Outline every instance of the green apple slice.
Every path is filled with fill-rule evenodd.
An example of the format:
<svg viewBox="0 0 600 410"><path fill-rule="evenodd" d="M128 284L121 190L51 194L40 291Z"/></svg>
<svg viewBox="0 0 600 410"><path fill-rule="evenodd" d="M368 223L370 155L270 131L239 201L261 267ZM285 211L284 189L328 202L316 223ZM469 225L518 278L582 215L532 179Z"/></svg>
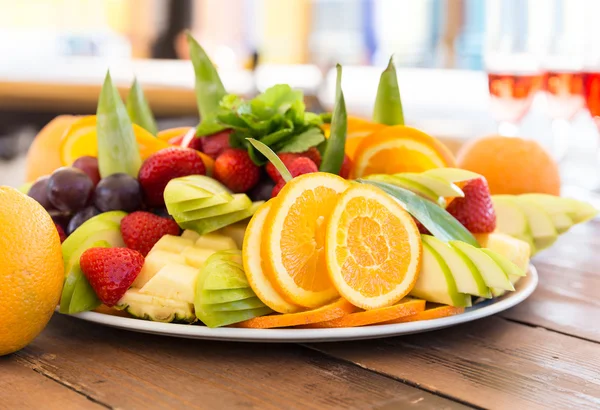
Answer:
<svg viewBox="0 0 600 410"><path fill-rule="evenodd" d="M208 198L212 197L215 193L204 188L187 183L178 179L174 179L169 182L165 188L164 195L165 202L170 203L176 203Z"/></svg>
<svg viewBox="0 0 600 410"><path fill-rule="evenodd" d="M246 194L233 194L233 200L225 204L218 205L180 213L170 213L177 222L177 223L181 223L224 215L248 209L252 206L252 202Z"/></svg>
<svg viewBox="0 0 600 410"><path fill-rule="evenodd" d="M251 207L247 209L223 215L181 223L180 226L185 229L190 229L202 235L211 232L215 231L224 227L251 217L264 202L264 201L253 202Z"/></svg>
<svg viewBox="0 0 600 410"><path fill-rule="evenodd" d="M210 305L203 305L199 306L196 306L196 314L201 321L208 327L212 328L224 326L237 323L257 317L269 314L274 312L270 308L266 307L244 310L225 312L217 312L210 310Z"/></svg>
<svg viewBox="0 0 600 410"><path fill-rule="evenodd" d="M152 250L145 259L144 264L140 273L136 278L132 285L135 288L142 288L164 267L169 264L186 264L186 259L183 255L165 251L165 250L157 249L159 250Z"/></svg>
<svg viewBox="0 0 600 410"><path fill-rule="evenodd" d="M412 173L395 174L401 177L410 180L423 186L435 193L437 196L446 197L464 197L463 191L456 185L442 178L431 175Z"/></svg>
<svg viewBox="0 0 600 410"><path fill-rule="evenodd" d="M141 293L190 303L194 303L194 290L199 270L190 266L179 264L169 264L165 266L140 289Z"/></svg>
<svg viewBox="0 0 600 410"><path fill-rule="evenodd" d="M449 245L432 236L426 235L421 235L422 241L432 248L443 258L451 272L456 284L458 292L477 296L485 298L491 298L490 290L477 268L469 258Z"/></svg>
<svg viewBox="0 0 600 410"><path fill-rule="evenodd" d="M254 291L249 287L247 288L241 288L221 290L205 290L201 291L199 298L203 304L216 304L236 301L251 298L255 296Z"/></svg>
<svg viewBox="0 0 600 410"><path fill-rule="evenodd" d="M253 297L245 299L236 301L215 304L206 304L206 309L210 310L213 312L221 312L238 311L251 309L262 308L266 307L262 301L257 297Z"/></svg>
<svg viewBox="0 0 600 410"><path fill-rule="evenodd" d="M473 263L477 268L485 281L487 286L491 288L498 288L506 290L514 291L514 288L507 275L497 263L490 257L479 249L460 241L449 241L449 244L459 251L465 254Z"/></svg>
<svg viewBox="0 0 600 410"><path fill-rule="evenodd" d="M222 194L212 194L212 196L207 198L193 199L180 202L166 202L167 210L170 215L193 211L210 207L226 204L233 200L233 195L224 193Z"/></svg>
<svg viewBox="0 0 600 410"><path fill-rule="evenodd" d="M573 219L566 214L562 213L557 213L553 214L549 214L552 221L558 234L564 233L570 229L574 224Z"/></svg>
<svg viewBox="0 0 600 410"><path fill-rule="evenodd" d="M582 223L594 217L599 212L591 204L570 198L559 197L546 194L523 194L520 197L534 202L543 208L551 215L559 213L567 214L570 217L574 224Z"/></svg>
<svg viewBox="0 0 600 410"><path fill-rule="evenodd" d="M215 179L207 176L201 175L190 175L183 177L177 178L171 181L180 181L194 187L202 188L215 194L222 193L232 193L227 187Z"/></svg>
<svg viewBox="0 0 600 410"><path fill-rule="evenodd" d="M203 290L221 290L241 288L247 288L250 286L243 270L236 264L229 262L223 262L223 263L209 266L211 270L204 280ZM203 269L208 269L208 266Z"/></svg>
<svg viewBox="0 0 600 410"><path fill-rule="evenodd" d="M496 230L529 243L532 249L533 254L535 247L533 238L527 217L523 210L517 204L514 196L506 195L493 195L492 200L496 216Z"/></svg>
<svg viewBox="0 0 600 410"><path fill-rule="evenodd" d="M507 276L511 282L514 277L521 277L526 276L526 272L521 269L514 263L504 256L490 249L482 248L481 250L494 260L507 275Z"/></svg>
<svg viewBox="0 0 600 410"><path fill-rule="evenodd" d="M174 322L181 323L193 323L196 319L192 304L177 300L169 299L141 293L139 289L131 289L128 290L115 307L120 310L124 310L132 316L140 319L168 323Z"/></svg>
<svg viewBox="0 0 600 410"><path fill-rule="evenodd" d="M514 200L525 214L534 240L535 246L538 251L546 248L552 245L556 241L558 234L550 217L546 211L541 207L517 196Z"/></svg>
<svg viewBox="0 0 600 410"><path fill-rule="evenodd" d="M421 270L419 276L415 285L409 295L419 298L424 299L430 302L439 303L460 307L466 307L471 305L471 296L459 293L453 276L448 266L442 257L430 246L425 242L423 242L423 249Z"/></svg>
<svg viewBox="0 0 600 410"><path fill-rule="evenodd" d="M451 183L467 181L483 177L481 175L470 171L458 168L435 168L423 172L422 174L425 175L440 178Z"/></svg>

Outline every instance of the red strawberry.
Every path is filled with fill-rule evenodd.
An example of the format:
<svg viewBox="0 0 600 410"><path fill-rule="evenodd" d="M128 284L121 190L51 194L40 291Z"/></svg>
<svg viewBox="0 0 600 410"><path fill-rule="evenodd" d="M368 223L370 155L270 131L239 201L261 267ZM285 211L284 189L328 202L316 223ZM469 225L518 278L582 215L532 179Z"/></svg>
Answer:
<svg viewBox="0 0 600 410"><path fill-rule="evenodd" d="M315 147L312 147L307 151L299 155L302 156L306 157L310 159L315 163L317 167L320 167L321 163L321 155L317 148Z"/></svg>
<svg viewBox="0 0 600 410"><path fill-rule="evenodd" d="M190 142L189 147L201 151L212 158L215 159L226 150L230 148L229 141L229 137L231 133L231 130L225 130L212 135L192 139Z"/></svg>
<svg viewBox="0 0 600 410"><path fill-rule="evenodd" d="M343 178L348 179L349 177L352 166L352 160L347 156L349 155L345 155L344 158L340 171L340 176Z"/></svg>
<svg viewBox="0 0 600 410"><path fill-rule="evenodd" d="M300 154L294 153L279 153L278 156L287 168L289 169L289 167L294 160L300 157ZM282 178L280 174L272 163L268 162L266 165L265 169L267 173L271 178L274 182L278 183Z"/></svg>
<svg viewBox="0 0 600 410"><path fill-rule="evenodd" d="M313 161L306 157L298 157L289 165L288 169L293 177L305 174L319 171L316 165ZM273 189L271 197L276 197L285 184L285 182L282 178L276 185Z"/></svg>
<svg viewBox="0 0 600 410"><path fill-rule="evenodd" d="M489 233L493 232L496 226L496 217L491 198L489 188L487 182L484 178L479 178L469 182L464 186L463 191L465 195L464 198L455 198L446 209L451 214L460 222L472 233Z"/></svg>
<svg viewBox="0 0 600 410"><path fill-rule="evenodd" d="M161 150L150 156L142 165L138 178L144 192L147 205L151 207L160 207L164 205L164 190L169 181L175 178L191 175L203 175L207 172L204 163L196 151L192 149L173 147Z"/></svg>
<svg viewBox="0 0 600 410"><path fill-rule="evenodd" d="M239 149L228 149L218 156L215 162L213 172L213 177L222 183L234 192L241 193L251 190L258 182L260 178L260 169L250 158L247 151Z"/></svg>
<svg viewBox="0 0 600 410"><path fill-rule="evenodd" d="M122 248L90 248L83 253L80 258L80 267L99 299L106 305L110 307L114 306L123 296L132 284L142 269L144 262L144 257L138 252L130 249Z"/></svg>
<svg viewBox="0 0 600 410"><path fill-rule="evenodd" d="M141 211L137 211L130 214L122 219L120 228L123 239L127 247L137 251L145 257L156 243L160 239L165 235L179 235L180 229L176 222L171 219L161 217L151 213Z"/></svg>
<svg viewBox="0 0 600 410"><path fill-rule="evenodd" d="M61 243L63 243L67 238L67 237L64 230L61 226L56 223L55 224L56 228L60 238Z"/></svg>

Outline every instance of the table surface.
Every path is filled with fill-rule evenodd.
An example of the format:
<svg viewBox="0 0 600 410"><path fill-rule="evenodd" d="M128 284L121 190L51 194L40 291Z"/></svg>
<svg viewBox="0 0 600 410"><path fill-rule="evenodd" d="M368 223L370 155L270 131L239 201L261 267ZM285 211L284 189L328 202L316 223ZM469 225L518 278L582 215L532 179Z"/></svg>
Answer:
<svg viewBox="0 0 600 410"><path fill-rule="evenodd" d="M45 331L29 346L16 354L0 358L0 409L158 409L187 408L226 409L269 408L328 409L332 408L389 409L409 408L430 409L492 408L499 409L600 408L600 271L600 220L572 228L551 248L534 259L541 278L539 287L527 301L503 314L447 329L423 334L371 341L293 345L270 345L196 341L140 334L103 327L56 314Z"/></svg>

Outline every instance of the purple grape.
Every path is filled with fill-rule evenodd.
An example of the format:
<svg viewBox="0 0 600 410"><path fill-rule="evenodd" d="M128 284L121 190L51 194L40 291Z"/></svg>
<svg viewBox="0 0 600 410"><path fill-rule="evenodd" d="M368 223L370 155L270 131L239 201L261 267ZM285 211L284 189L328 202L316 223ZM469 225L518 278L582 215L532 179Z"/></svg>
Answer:
<svg viewBox="0 0 600 410"><path fill-rule="evenodd" d="M28 193L28 195L42 205L46 210L50 210L54 208L48 198L48 188L49 176L45 176L38 179L31 187Z"/></svg>
<svg viewBox="0 0 600 410"><path fill-rule="evenodd" d="M100 211L93 206L88 206L78 212L73 216L68 224L67 229L67 235L69 235L75 231L78 227L91 218L101 213Z"/></svg>
<svg viewBox="0 0 600 410"><path fill-rule="evenodd" d="M50 176L48 184L48 199L55 208L61 211L66 211L75 212L85 207L89 202L93 193L94 185L89 176L79 169L65 167L57 170Z"/></svg>
<svg viewBox="0 0 600 410"><path fill-rule="evenodd" d="M248 195L252 201L270 200L271 194L275 184L269 177L261 179L258 184L249 191Z"/></svg>
<svg viewBox="0 0 600 410"><path fill-rule="evenodd" d="M101 212L105 212L117 210L121 210L127 212L132 212L142 208L142 193L140 184L135 178L123 173L117 173L109 176L101 180L96 187L95 194L94 204Z"/></svg>
<svg viewBox="0 0 600 410"><path fill-rule="evenodd" d="M101 179L99 171L98 162L97 158L90 156L84 156L79 158L73 163L73 167L81 170L87 174L90 178L94 184L95 187Z"/></svg>

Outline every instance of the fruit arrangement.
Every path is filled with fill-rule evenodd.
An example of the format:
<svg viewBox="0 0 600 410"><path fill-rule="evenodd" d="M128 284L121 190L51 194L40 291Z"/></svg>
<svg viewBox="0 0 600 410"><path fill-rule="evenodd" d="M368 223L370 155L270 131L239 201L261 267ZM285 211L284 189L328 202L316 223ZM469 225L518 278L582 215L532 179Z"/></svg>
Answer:
<svg viewBox="0 0 600 410"><path fill-rule="evenodd" d="M285 327L328 328L400 323L460 314L475 303L514 291L516 283L527 274L530 256L549 246L570 227L594 217L597 211L586 203L545 193L492 194L485 175L458 167L453 155L439 140L405 124L395 70L392 61L381 75L372 122L347 116L341 82L342 70L339 66L334 112L321 115L305 111L302 92L278 84L249 101L227 93L209 58L193 38L189 38L201 122L198 126L159 131L140 84L135 81L124 103L107 74L95 117L62 117L55 125L61 139L53 145L53 169L29 167L35 181L22 189L50 214L61 238L65 278L60 303L61 313L72 314L102 308L101 312L160 322L264 329ZM42 134L45 139L53 130L46 129Z"/></svg>

